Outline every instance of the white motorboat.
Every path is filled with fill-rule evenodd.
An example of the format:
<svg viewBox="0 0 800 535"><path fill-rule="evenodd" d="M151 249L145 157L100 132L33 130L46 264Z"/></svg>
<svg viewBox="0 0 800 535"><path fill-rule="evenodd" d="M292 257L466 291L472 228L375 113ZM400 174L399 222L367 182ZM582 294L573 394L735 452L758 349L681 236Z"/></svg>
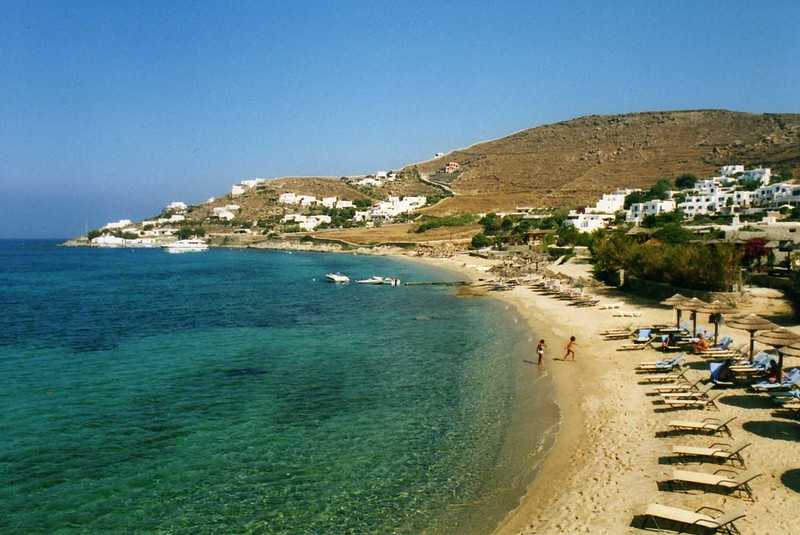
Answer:
<svg viewBox="0 0 800 535"><path fill-rule="evenodd" d="M172 254L194 252L203 252L208 250L208 246L205 241L198 239L188 239L184 240L181 240L168 244L164 246L167 252Z"/></svg>
<svg viewBox="0 0 800 535"><path fill-rule="evenodd" d="M357 283L360 284L381 285L400 286L400 280L396 278L376 276L373 276L367 279L358 280Z"/></svg>
<svg viewBox="0 0 800 535"><path fill-rule="evenodd" d="M342 273L337 272L335 273L330 273L326 274L326 278L329 282L340 283L346 283L350 282L350 278Z"/></svg>
<svg viewBox="0 0 800 535"><path fill-rule="evenodd" d="M372 276L372 277L355 281L359 284L365 284L380 285L385 284L384 279L383 277L377 276Z"/></svg>

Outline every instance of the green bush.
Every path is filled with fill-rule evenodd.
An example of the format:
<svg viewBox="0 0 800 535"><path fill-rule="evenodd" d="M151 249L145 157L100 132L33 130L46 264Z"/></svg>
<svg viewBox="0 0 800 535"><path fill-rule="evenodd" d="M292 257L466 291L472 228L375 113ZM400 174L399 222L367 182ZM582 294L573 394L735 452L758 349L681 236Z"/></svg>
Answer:
<svg viewBox="0 0 800 535"><path fill-rule="evenodd" d="M621 232L613 232L597 240L592 246L595 274L603 280L613 280L619 271L624 270L627 274L641 279L666 283L685 288L714 291L729 291L738 278L742 255L733 245L723 244L685 243L686 242L667 243L658 239L640 243L626 236ZM666 234L675 230L668 227L658 230Z"/></svg>
<svg viewBox="0 0 800 535"><path fill-rule="evenodd" d="M474 235L471 241L471 249L479 249L484 248L489 246L493 243L492 239L487 236L483 233L479 233Z"/></svg>

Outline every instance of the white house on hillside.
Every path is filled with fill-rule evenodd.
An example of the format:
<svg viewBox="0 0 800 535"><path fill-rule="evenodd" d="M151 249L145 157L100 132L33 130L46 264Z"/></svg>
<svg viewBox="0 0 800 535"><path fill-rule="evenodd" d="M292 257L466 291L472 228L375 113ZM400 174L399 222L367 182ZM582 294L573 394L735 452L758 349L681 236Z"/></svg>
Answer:
<svg viewBox="0 0 800 535"><path fill-rule="evenodd" d="M115 230L122 229L133 225L133 222L129 219L122 219L115 222L110 222L103 226L102 229Z"/></svg>
<svg viewBox="0 0 800 535"><path fill-rule="evenodd" d="M740 181L749 181L756 180L763 186L769 185L771 178L771 168L757 168L751 170L745 171L739 178Z"/></svg>
<svg viewBox="0 0 800 535"><path fill-rule="evenodd" d="M730 165L722 166L719 171L721 176L730 176L739 173L744 173L745 169L744 165Z"/></svg>
<svg viewBox="0 0 800 535"><path fill-rule="evenodd" d="M575 227L580 233L589 233L599 229L605 228L615 219L615 215L604 213L579 213L575 211L571 211L566 222L567 223Z"/></svg>
<svg viewBox="0 0 800 535"><path fill-rule="evenodd" d="M176 201L169 203L166 207L167 210L176 211L184 211L188 208L186 203L179 201Z"/></svg>
<svg viewBox="0 0 800 535"><path fill-rule="evenodd" d="M635 203L631 205L626 215L626 221L631 222L639 223L647 216L651 215L656 216L662 213L666 213L674 211L676 208L675 200L669 199L667 200L653 200L642 203Z"/></svg>
<svg viewBox="0 0 800 535"><path fill-rule="evenodd" d="M247 189L246 187L239 184L234 184L231 189L231 196L235 197L241 195L245 193Z"/></svg>

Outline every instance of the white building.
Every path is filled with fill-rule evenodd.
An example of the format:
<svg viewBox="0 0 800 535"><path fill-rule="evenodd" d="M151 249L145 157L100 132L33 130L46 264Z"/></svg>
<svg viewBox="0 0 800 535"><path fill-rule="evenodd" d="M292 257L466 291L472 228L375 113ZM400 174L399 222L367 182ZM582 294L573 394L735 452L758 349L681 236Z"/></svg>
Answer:
<svg viewBox="0 0 800 535"><path fill-rule="evenodd" d="M355 183L360 186L365 187L381 187L383 184L383 182L375 178L371 177L366 177L356 181Z"/></svg>
<svg viewBox="0 0 800 535"><path fill-rule="evenodd" d="M722 166L719 171L721 176L730 176L739 173L744 173L745 169L744 165L740 165L730 165Z"/></svg>
<svg viewBox="0 0 800 535"><path fill-rule="evenodd" d="M206 204L210 204L214 202L216 200L215 197L210 197L206 202Z"/></svg>
<svg viewBox="0 0 800 535"><path fill-rule="evenodd" d="M247 189L244 185L236 184L232 186L231 191L231 196L235 197L241 195L245 193Z"/></svg>
<svg viewBox="0 0 800 535"><path fill-rule="evenodd" d="M110 222L105 225L102 229L115 230L121 229L132 226L133 222L129 219L122 219L115 222Z"/></svg>
<svg viewBox="0 0 800 535"><path fill-rule="evenodd" d="M302 206L306 207L311 206L317 203L317 200L315 196L299 195L298 197L297 195L298 203Z"/></svg>
<svg viewBox="0 0 800 535"><path fill-rule="evenodd" d="M344 200L337 200L335 207L338 209L348 208L352 208L354 207L354 203L352 201Z"/></svg>
<svg viewBox="0 0 800 535"><path fill-rule="evenodd" d="M320 215L308 216L300 214L286 214L282 220L283 223L293 222L298 224L301 229L307 231L312 231L322 224L330 224L332 220L330 216L324 215Z"/></svg>
<svg viewBox="0 0 800 535"><path fill-rule="evenodd" d="M380 170L382 171L377 171L374 176L375 180L385 181L388 177L388 172L386 171Z"/></svg>
<svg viewBox="0 0 800 535"><path fill-rule="evenodd" d="M186 203L179 201L175 201L170 203L166 206L166 210L177 211L183 211L187 210L188 207Z"/></svg>
<svg viewBox="0 0 800 535"><path fill-rule="evenodd" d="M212 209L212 216L222 220L229 221L233 220L236 216L235 212L240 209L239 205L234 204L230 204L225 206L220 207L216 207Z"/></svg>
<svg viewBox="0 0 800 535"><path fill-rule="evenodd" d="M635 203L631 205L626 215L626 221L638 223L641 222L644 217L651 215L656 216L662 213L666 213L674 211L676 207L676 204L674 200L668 199L670 200L653 200L642 203Z"/></svg>
<svg viewBox="0 0 800 535"><path fill-rule="evenodd" d="M752 204L756 206L766 207L800 203L800 185L796 185L782 182L774 184L760 187L752 192Z"/></svg>
<svg viewBox="0 0 800 535"><path fill-rule="evenodd" d="M614 220L615 216L607 213L579 213L573 210L570 213L566 223L570 224L576 228L580 233L589 233L599 229L606 228L610 222Z"/></svg>
<svg viewBox="0 0 800 535"><path fill-rule="evenodd" d="M326 208L332 208L336 207L337 201L337 197L333 196L334 197L323 197L321 201L322 206Z"/></svg>
<svg viewBox="0 0 800 535"><path fill-rule="evenodd" d="M296 194L291 192L279 194L278 201L281 204L298 204L299 202Z"/></svg>
<svg viewBox="0 0 800 535"><path fill-rule="evenodd" d="M594 207L587 207L585 211L586 213L605 214L613 214L616 212L624 209L624 203L627 193L623 191L618 191L618 192L607 194L603 194Z"/></svg>
<svg viewBox="0 0 800 535"><path fill-rule="evenodd" d="M745 171L739 178L740 181L757 181L763 186L769 185L771 178L771 168L757 168L751 170Z"/></svg>

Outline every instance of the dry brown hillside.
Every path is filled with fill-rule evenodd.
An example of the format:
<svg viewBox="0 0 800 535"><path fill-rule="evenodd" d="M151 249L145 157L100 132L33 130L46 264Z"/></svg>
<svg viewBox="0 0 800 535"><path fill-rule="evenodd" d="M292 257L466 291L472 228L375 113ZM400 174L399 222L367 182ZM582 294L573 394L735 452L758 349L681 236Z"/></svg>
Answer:
<svg viewBox="0 0 800 535"><path fill-rule="evenodd" d="M424 176L434 175L449 161L459 162L463 168L450 184L458 195L444 201L429 211L437 214L511 209L520 205L571 207L592 202L602 193L618 187L637 187L650 185L662 177L674 177L683 173L693 173L701 176L712 175L720 165L732 163L800 168L800 114L755 114L717 110L650 112L608 116L593 115L525 130L499 139L474 145L417 166Z"/></svg>

